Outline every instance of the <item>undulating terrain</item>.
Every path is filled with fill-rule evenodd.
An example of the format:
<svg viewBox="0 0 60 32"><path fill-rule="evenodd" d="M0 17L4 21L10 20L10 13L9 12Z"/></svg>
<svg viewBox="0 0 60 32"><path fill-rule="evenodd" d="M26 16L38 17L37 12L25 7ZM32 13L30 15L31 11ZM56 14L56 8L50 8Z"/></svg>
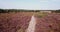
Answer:
<svg viewBox="0 0 60 32"><path fill-rule="evenodd" d="M26 12L21 12L19 13L1 13L0 16L0 32L22 32L20 31L24 32L28 25L28 21L29 22L32 15L32 13ZM18 30L22 29L21 30L21 31Z"/></svg>
<svg viewBox="0 0 60 32"><path fill-rule="evenodd" d="M42 13L36 12L38 13L34 12L36 13L32 12L20 12L16 13L13 12L9 13L0 13L0 32L26 32L24 31L28 28L29 22L30 21L33 14L34 14L35 17L37 21L36 22L35 32L60 32L60 13Z"/></svg>
<svg viewBox="0 0 60 32"><path fill-rule="evenodd" d="M49 14L46 16L41 18L37 17L36 16L37 21L36 28L35 32L60 32L60 13L51 13L53 14Z"/></svg>

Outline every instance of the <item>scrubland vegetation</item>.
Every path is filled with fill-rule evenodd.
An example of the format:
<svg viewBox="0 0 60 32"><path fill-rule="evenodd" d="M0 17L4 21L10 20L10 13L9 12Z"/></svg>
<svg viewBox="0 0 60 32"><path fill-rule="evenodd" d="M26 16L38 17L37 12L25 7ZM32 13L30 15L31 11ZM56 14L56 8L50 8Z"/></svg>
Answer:
<svg viewBox="0 0 60 32"><path fill-rule="evenodd" d="M18 9L0 9L0 13L4 13L15 12L35 12L46 11L51 11L56 13L60 13L60 10L30 10Z"/></svg>
<svg viewBox="0 0 60 32"><path fill-rule="evenodd" d="M29 24L29 20L30 21L32 14L33 16L33 13L37 20L36 29L36 31L34 32L52 32L50 31L56 32L60 32L60 10L56 10L51 12L52 13L41 13L40 10L35 10L37 11L31 10L24 10L10 9L0 9L0 32L25 32L25 31L27 28Z"/></svg>

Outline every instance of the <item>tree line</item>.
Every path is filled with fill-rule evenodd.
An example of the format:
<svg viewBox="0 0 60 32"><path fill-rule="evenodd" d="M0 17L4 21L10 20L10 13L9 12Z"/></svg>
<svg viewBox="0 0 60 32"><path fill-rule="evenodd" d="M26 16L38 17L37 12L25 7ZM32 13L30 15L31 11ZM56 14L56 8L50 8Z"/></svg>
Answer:
<svg viewBox="0 0 60 32"><path fill-rule="evenodd" d="M39 12L39 10L33 11L35 10L27 10L19 9L21 10L15 9L0 9L0 13L4 13L15 12Z"/></svg>
<svg viewBox="0 0 60 32"><path fill-rule="evenodd" d="M19 9L21 10L17 9L0 9L0 13L4 13L15 12L39 12L43 10L27 10ZM51 12L60 13L60 10L54 10L56 11L51 10L53 11Z"/></svg>

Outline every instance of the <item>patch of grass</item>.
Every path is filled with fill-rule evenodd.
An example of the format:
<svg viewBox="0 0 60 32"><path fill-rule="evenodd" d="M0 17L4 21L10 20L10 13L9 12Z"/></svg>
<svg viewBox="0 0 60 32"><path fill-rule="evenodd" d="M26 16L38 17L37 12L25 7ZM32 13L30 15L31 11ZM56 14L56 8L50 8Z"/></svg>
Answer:
<svg viewBox="0 0 60 32"><path fill-rule="evenodd" d="M42 17L47 16L47 13L44 13L39 12L35 13L35 16L42 18Z"/></svg>
<svg viewBox="0 0 60 32"><path fill-rule="evenodd" d="M24 32L26 31L22 28L18 30L16 31L18 32Z"/></svg>

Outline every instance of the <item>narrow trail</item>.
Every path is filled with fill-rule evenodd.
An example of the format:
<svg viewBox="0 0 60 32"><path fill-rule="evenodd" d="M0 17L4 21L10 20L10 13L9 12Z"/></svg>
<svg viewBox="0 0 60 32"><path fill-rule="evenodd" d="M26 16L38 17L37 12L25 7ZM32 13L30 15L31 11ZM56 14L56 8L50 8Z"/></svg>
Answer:
<svg viewBox="0 0 60 32"><path fill-rule="evenodd" d="M35 32L35 30L36 20L34 16L34 14L31 18L31 22L30 20L29 25L26 31L27 32Z"/></svg>

